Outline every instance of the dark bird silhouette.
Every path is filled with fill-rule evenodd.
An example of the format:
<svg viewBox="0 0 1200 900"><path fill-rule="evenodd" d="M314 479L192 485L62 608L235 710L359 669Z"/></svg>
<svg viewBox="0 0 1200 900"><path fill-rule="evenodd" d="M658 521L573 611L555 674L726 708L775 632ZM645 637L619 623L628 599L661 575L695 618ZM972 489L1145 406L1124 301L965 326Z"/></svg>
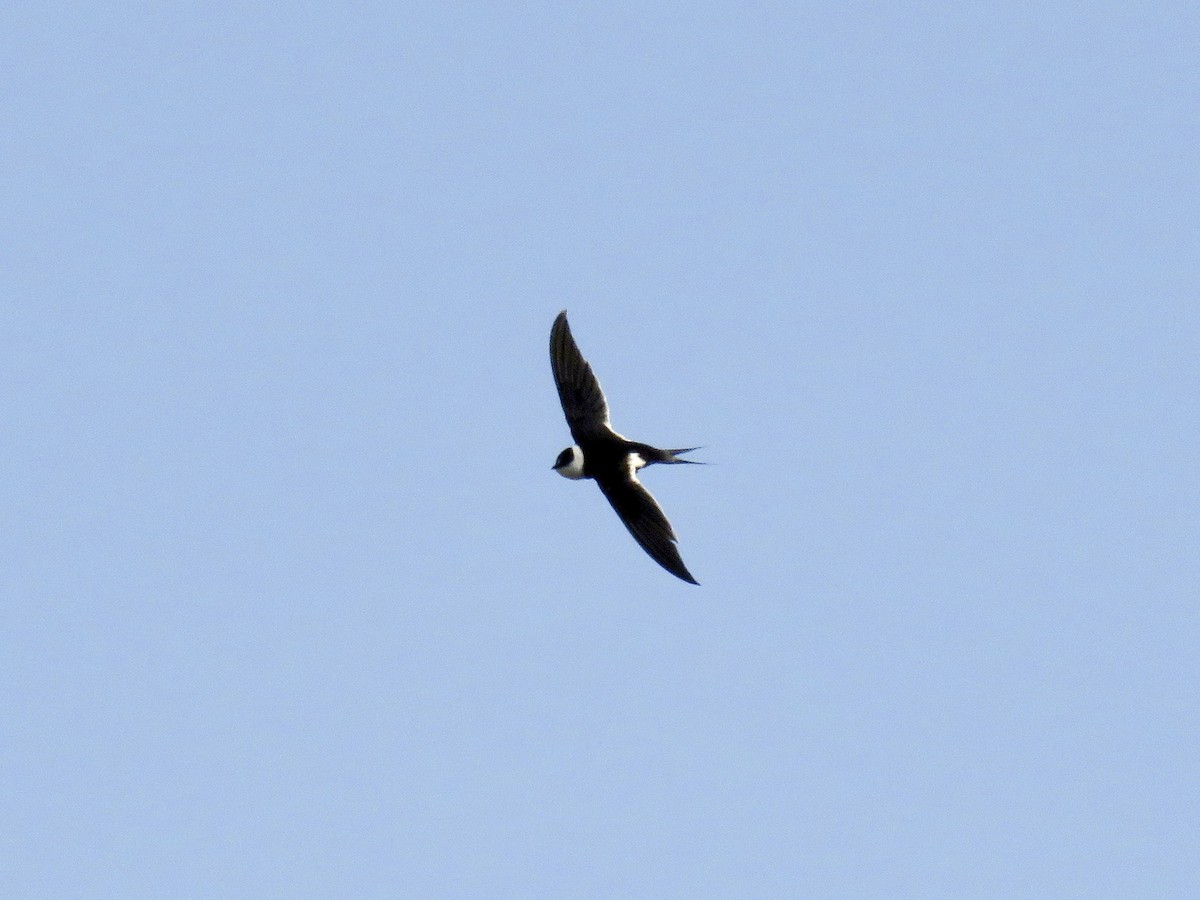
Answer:
<svg viewBox="0 0 1200 900"><path fill-rule="evenodd" d="M637 470L654 463L675 464L696 463L678 456L699 448L661 449L629 439L612 430L607 402L591 367L581 354L572 336L564 309L555 319L550 336L550 357L555 382L574 444L561 452L553 466L553 470L570 479L593 479L639 545L664 569L686 582L698 584L684 565L676 545L677 538L670 523L655 499L637 478Z"/></svg>

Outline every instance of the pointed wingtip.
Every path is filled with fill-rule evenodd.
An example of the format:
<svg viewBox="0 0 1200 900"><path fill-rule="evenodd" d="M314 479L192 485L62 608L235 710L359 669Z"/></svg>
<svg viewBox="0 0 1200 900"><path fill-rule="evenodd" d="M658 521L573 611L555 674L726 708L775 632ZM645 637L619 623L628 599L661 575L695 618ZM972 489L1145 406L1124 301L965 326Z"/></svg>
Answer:
<svg viewBox="0 0 1200 900"><path fill-rule="evenodd" d="M683 581L700 587L700 583L693 577L688 569L684 566L681 561L678 569L670 568L667 570Z"/></svg>
<svg viewBox="0 0 1200 900"><path fill-rule="evenodd" d="M569 332L569 325L567 319L567 311L564 309L558 313L554 320L551 330L552 336L556 334L561 334L565 332Z"/></svg>

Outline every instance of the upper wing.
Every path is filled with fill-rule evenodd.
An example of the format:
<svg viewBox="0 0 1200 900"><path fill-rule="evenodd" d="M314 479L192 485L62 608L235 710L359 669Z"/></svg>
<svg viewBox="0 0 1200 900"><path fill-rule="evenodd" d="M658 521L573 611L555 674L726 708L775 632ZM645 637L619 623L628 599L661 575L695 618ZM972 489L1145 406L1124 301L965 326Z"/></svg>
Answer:
<svg viewBox="0 0 1200 900"><path fill-rule="evenodd" d="M699 584L692 576L684 564L675 543L677 539L669 522L658 503L643 485L639 482L631 469L626 479L616 480L610 478L596 479L601 490L639 545L661 566L679 578L693 584Z"/></svg>
<svg viewBox="0 0 1200 900"><path fill-rule="evenodd" d="M590 366L582 356L571 334L564 309L555 319L550 336L550 356L554 378L561 402L572 436L576 442L601 434L611 433L608 408L603 392Z"/></svg>

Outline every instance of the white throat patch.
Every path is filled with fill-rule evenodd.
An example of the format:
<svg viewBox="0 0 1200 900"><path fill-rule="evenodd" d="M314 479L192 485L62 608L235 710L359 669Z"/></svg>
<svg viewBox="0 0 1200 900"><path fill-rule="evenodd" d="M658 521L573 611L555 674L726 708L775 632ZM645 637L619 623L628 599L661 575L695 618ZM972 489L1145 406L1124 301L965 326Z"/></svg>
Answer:
<svg viewBox="0 0 1200 900"><path fill-rule="evenodd" d="M563 466L556 468L557 472L564 477L574 480L584 479L583 453L580 447L573 445L570 449L571 453L570 460Z"/></svg>

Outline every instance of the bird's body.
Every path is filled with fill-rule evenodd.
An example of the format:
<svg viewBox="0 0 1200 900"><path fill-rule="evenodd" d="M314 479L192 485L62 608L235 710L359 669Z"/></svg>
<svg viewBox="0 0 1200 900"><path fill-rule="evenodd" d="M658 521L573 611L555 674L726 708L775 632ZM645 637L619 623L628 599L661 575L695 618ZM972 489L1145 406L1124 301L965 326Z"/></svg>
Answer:
<svg viewBox="0 0 1200 900"><path fill-rule="evenodd" d="M678 464L695 462L678 457L693 448L668 450L629 440L612 429L606 401L597 379L574 343L564 310L558 315L551 330L550 349L552 368L561 403L575 444L560 453L553 468L566 478L594 480L637 542L661 566L684 581L697 584L680 557L672 527L654 498L637 479L637 470L655 463Z"/></svg>

